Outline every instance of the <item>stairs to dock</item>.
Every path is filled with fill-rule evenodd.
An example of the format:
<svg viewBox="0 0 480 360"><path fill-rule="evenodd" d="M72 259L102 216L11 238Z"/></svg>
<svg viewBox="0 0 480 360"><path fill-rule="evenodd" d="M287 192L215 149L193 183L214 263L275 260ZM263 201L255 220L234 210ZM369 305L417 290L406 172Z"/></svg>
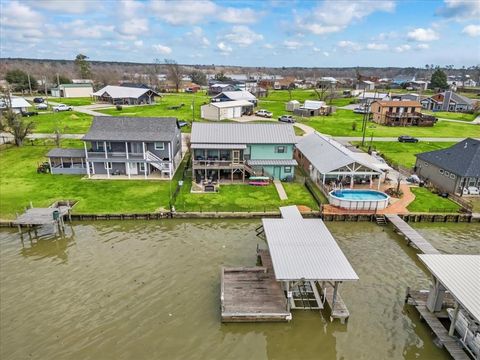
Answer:
<svg viewBox="0 0 480 360"><path fill-rule="evenodd" d="M375 215L375 220L378 225L382 226L387 225L387 221L384 215Z"/></svg>

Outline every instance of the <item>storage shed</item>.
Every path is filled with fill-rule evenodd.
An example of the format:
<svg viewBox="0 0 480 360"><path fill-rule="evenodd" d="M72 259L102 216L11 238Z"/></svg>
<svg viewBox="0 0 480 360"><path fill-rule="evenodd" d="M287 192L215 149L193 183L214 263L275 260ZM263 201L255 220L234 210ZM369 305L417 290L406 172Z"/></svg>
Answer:
<svg viewBox="0 0 480 360"><path fill-rule="evenodd" d="M288 111L292 112L297 109L300 108L300 102L296 100L292 100L288 102L287 102L285 107L286 111Z"/></svg>
<svg viewBox="0 0 480 360"><path fill-rule="evenodd" d="M217 121L227 119L239 118L243 115L247 115L253 113L254 104L246 100L240 100L236 101L215 102L201 106L201 117L208 120L213 120Z"/></svg>

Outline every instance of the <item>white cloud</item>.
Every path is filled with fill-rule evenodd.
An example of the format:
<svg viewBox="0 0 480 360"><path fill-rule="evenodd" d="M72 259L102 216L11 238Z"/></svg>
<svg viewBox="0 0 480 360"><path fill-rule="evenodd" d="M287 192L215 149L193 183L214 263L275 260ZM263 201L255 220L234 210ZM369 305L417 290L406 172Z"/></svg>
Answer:
<svg viewBox="0 0 480 360"><path fill-rule="evenodd" d="M273 49L274 47L275 46L269 43L267 43L263 45L264 48L269 49Z"/></svg>
<svg viewBox="0 0 480 360"><path fill-rule="evenodd" d="M438 34L432 29L428 28L427 29L423 28L418 28L408 32L407 37L408 40L413 41L427 42L432 41L440 39L439 38Z"/></svg>
<svg viewBox="0 0 480 360"><path fill-rule="evenodd" d="M298 29L318 35L322 35L330 33L338 32L344 29L352 23L359 21L371 14L378 11L387 12L392 12L395 8L395 2L386 0L380 1L371 0L365 1L351 1L347 2L341 1L327 0L307 14L302 14L296 17L295 22Z"/></svg>
<svg viewBox="0 0 480 360"><path fill-rule="evenodd" d="M474 25L473 24L466 26L462 31L462 33L464 33L472 37L476 37L480 36L480 25Z"/></svg>
<svg viewBox="0 0 480 360"><path fill-rule="evenodd" d="M226 8L222 9L218 9L218 18L223 21L228 23L243 24L248 24L256 22L258 19L260 14L259 13L249 8L240 9L242 8Z"/></svg>
<svg viewBox="0 0 480 360"><path fill-rule="evenodd" d="M402 45L396 46L394 50L399 53L401 53L411 50L411 45L405 44Z"/></svg>
<svg viewBox="0 0 480 360"><path fill-rule="evenodd" d="M300 42L293 40L285 40L283 43L283 45L287 48L291 50L294 50L300 48L303 44Z"/></svg>
<svg viewBox="0 0 480 360"><path fill-rule="evenodd" d="M135 42L134 40L134 45L137 47L142 47L143 45L143 41L141 40L136 40Z"/></svg>
<svg viewBox="0 0 480 360"><path fill-rule="evenodd" d="M219 42L217 45L218 50L223 54L225 55L231 53L233 51L232 47L223 42Z"/></svg>
<svg viewBox="0 0 480 360"><path fill-rule="evenodd" d="M422 44L418 44L414 47L417 49L421 50L425 50L430 48L430 45L429 44L421 43Z"/></svg>
<svg viewBox="0 0 480 360"><path fill-rule="evenodd" d="M134 36L143 34L147 32L148 30L148 20L145 18L134 17L123 21L122 25L120 26L119 31L121 34L128 35L132 35Z"/></svg>
<svg viewBox="0 0 480 360"><path fill-rule="evenodd" d="M441 16L448 18L455 19L460 21L468 19L476 19L480 18L480 1L476 0L444 0L444 5L438 9L436 13Z"/></svg>
<svg viewBox="0 0 480 360"><path fill-rule="evenodd" d="M27 3L38 8L42 8L47 10L59 12L60 14L64 13L75 14L80 14L86 12L89 8L94 6L98 7L98 2L85 0L81 0L69 1L68 4L66 2L57 0L31 0L27 2Z"/></svg>
<svg viewBox="0 0 480 360"><path fill-rule="evenodd" d="M368 45L367 43L366 49L370 50L379 51L386 50L388 49L388 45L387 44L375 43L369 43Z"/></svg>
<svg viewBox="0 0 480 360"><path fill-rule="evenodd" d="M371 40L378 41L384 41L393 39L398 38L398 33L394 31L389 31L391 32L385 32L381 33L376 36L372 37Z"/></svg>
<svg viewBox="0 0 480 360"><path fill-rule="evenodd" d="M186 33L184 37L186 41L188 41L195 44L195 45L199 45L200 44L204 48L209 46L210 42L208 38L206 37L202 28L198 26L195 26L192 30L192 31Z"/></svg>
<svg viewBox="0 0 480 360"><path fill-rule="evenodd" d="M246 26L242 25L236 25L238 26L233 26L230 32L223 36L224 39L231 43L237 44L238 45L244 47L248 46L256 42L263 40L263 35L256 33Z"/></svg>
<svg viewBox="0 0 480 360"><path fill-rule="evenodd" d="M152 48L158 53L165 55L171 54L172 53L172 49L170 47L159 44L155 44L157 45L153 45Z"/></svg>
<svg viewBox="0 0 480 360"><path fill-rule="evenodd" d="M330 53L325 51L324 50L323 55L327 57L330 56Z"/></svg>
<svg viewBox="0 0 480 360"><path fill-rule="evenodd" d="M350 51L357 51L362 50L363 47L359 44L351 41L344 40L337 42L337 46L343 49Z"/></svg>
<svg viewBox="0 0 480 360"><path fill-rule="evenodd" d="M2 3L1 15L0 20L2 26L6 26L16 28L37 28L43 25L43 19L42 15L37 12L33 10L28 6L17 1L10 1L12 2Z"/></svg>

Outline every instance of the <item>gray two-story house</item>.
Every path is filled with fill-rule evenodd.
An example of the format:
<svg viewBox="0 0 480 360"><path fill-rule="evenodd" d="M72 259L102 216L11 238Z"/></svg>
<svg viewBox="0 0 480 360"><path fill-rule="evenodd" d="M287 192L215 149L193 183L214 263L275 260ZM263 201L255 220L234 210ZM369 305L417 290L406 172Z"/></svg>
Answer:
<svg viewBox="0 0 480 360"><path fill-rule="evenodd" d="M135 179L171 179L182 159L182 143L181 132L176 118L157 118L119 117L100 116L94 118L90 130L83 138L84 144L83 155L79 150L65 149L53 149L48 155L52 174L63 173L86 173L89 178L98 179L122 178Z"/></svg>

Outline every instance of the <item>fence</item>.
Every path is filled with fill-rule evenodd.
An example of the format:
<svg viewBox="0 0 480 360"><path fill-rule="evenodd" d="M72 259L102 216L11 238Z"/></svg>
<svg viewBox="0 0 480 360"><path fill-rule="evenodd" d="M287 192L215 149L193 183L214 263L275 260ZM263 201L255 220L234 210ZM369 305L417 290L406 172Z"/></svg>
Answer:
<svg viewBox="0 0 480 360"><path fill-rule="evenodd" d="M188 154L183 161L185 162L185 165L182 172L181 178L177 184L176 188L171 197L169 206L172 211L172 208L176 203L177 198L183 186L190 186L190 184L188 184L186 180L190 180L191 178L191 173L192 169L190 165L191 163L191 155L189 152Z"/></svg>

